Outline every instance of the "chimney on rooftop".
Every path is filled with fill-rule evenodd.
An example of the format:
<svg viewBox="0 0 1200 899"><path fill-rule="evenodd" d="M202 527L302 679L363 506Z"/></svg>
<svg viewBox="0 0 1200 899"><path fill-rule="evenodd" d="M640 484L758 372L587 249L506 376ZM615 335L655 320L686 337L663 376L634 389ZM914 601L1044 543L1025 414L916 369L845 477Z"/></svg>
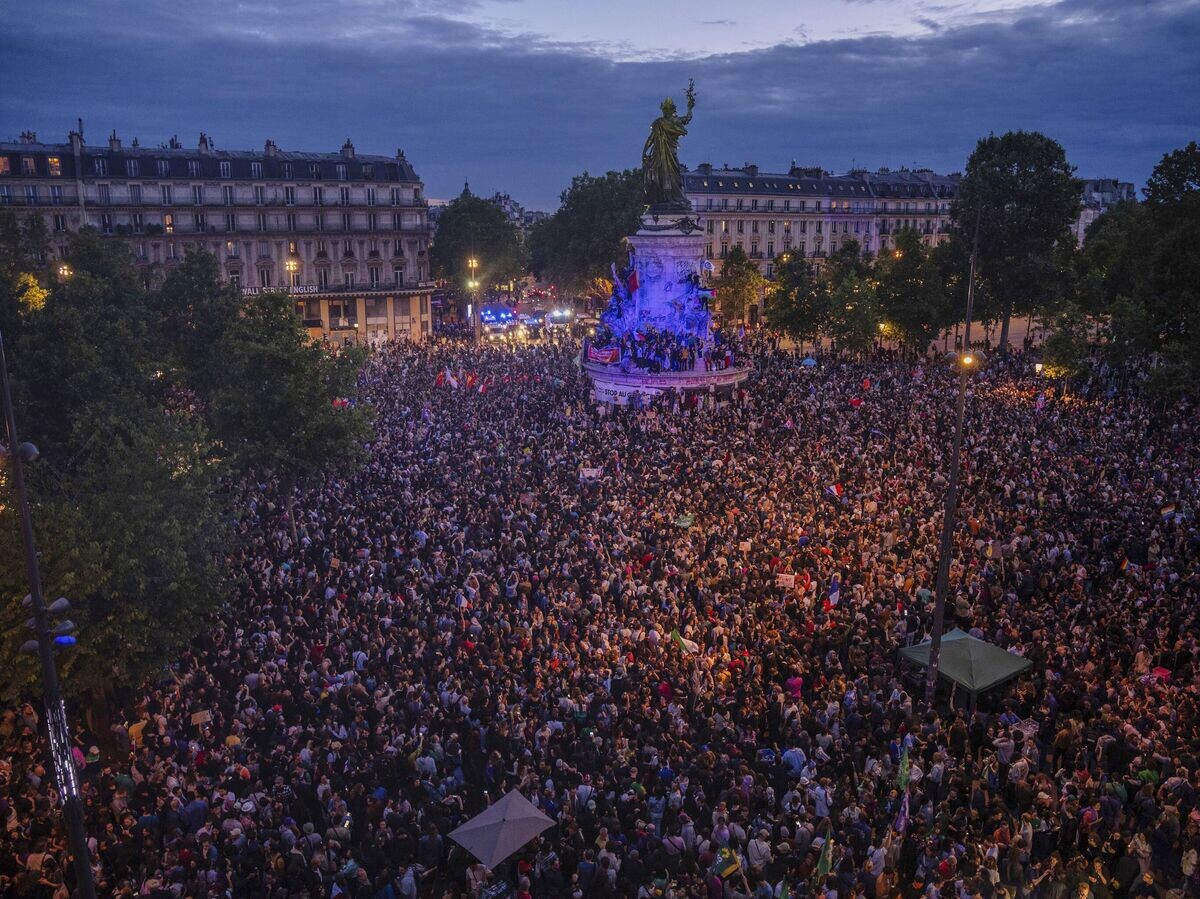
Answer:
<svg viewBox="0 0 1200 899"><path fill-rule="evenodd" d="M342 156L349 159L353 159L355 155L355 151L354 146L349 138L347 138L340 151Z"/></svg>
<svg viewBox="0 0 1200 899"><path fill-rule="evenodd" d="M206 155L210 152L211 148L210 140L206 134L202 132L199 139L199 153Z"/></svg>
<svg viewBox="0 0 1200 899"><path fill-rule="evenodd" d="M273 158L278 155L278 150L277 146L273 140L267 138L264 148L264 155L268 158Z"/></svg>
<svg viewBox="0 0 1200 899"><path fill-rule="evenodd" d="M121 141L118 137L115 129L110 133L109 144L109 149L115 151L121 149Z"/></svg>
<svg viewBox="0 0 1200 899"><path fill-rule="evenodd" d="M697 169L699 173L706 176L711 175L712 171L712 164L708 162L705 162L698 165L698 169Z"/></svg>
<svg viewBox="0 0 1200 899"><path fill-rule="evenodd" d="M744 170L752 177L757 177L759 170L757 164L745 163L744 166Z"/></svg>

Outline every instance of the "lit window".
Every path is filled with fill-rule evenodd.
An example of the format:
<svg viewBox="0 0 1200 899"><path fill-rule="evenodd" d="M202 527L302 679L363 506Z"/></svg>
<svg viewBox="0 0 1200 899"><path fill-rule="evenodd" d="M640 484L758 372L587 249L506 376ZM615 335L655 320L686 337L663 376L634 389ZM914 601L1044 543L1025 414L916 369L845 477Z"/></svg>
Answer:
<svg viewBox="0 0 1200 899"><path fill-rule="evenodd" d="M48 172L51 177L60 177L62 173L61 170L61 161L59 157L48 157L47 160Z"/></svg>
<svg viewBox="0 0 1200 899"><path fill-rule="evenodd" d="M0 175L11 175L11 168L10 159L6 156L0 156Z"/></svg>

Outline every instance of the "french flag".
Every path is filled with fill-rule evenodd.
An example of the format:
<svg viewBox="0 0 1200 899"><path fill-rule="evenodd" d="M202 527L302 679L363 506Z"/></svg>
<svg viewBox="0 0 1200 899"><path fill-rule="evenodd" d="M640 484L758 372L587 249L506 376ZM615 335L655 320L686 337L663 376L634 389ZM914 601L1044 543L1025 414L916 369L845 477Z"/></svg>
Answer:
<svg viewBox="0 0 1200 899"><path fill-rule="evenodd" d="M840 599L840 574L834 574L831 580L829 589L828 600L831 607L836 607Z"/></svg>
<svg viewBox="0 0 1200 899"><path fill-rule="evenodd" d="M832 497L839 500L843 497L843 486L839 483L835 483L830 485L826 488L826 492Z"/></svg>

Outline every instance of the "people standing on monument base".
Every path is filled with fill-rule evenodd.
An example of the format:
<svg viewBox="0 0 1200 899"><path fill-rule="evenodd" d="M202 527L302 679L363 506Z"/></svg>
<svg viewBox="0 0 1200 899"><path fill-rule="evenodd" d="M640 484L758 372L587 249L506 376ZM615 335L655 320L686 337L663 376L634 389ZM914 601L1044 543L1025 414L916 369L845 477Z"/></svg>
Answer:
<svg viewBox="0 0 1200 899"><path fill-rule="evenodd" d="M268 473L244 487L235 592L161 679L120 697L112 733L76 732L78 770L102 897L478 897L502 880L536 899L658 896L991 899L1196 896L1200 814L1200 534L1197 525L1200 419L1191 405L1164 410L1138 396L1139 370L1116 392L1102 376L1066 396L1035 375L1031 358L996 359L972 378L947 616L954 625L1034 661L1031 672L968 710L921 702L920 680L899 666L897 650L928 635L957 376L936 359L821 357L813 367L751 335L735 358L756 370L734 401L707 408L654 400L646 411L596 408L572 347L487 348L451 341L379 349L363 372L363 393L377 408L377 433L364 468L349 477L336 465L290 498ZM0 716L0 894L59 897L71 876L41 730L42 710L19 703ZM516 788L556 824L490 873L448 839L453 828Z"/></svg>

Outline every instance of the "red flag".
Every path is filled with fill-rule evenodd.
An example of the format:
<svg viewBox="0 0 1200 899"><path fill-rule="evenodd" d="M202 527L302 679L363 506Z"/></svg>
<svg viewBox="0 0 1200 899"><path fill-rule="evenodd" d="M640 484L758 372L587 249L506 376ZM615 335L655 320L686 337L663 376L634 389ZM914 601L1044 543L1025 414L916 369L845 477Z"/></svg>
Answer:
<svg viewBox="0 0 1200 899"><path fill-rule="evenodd" d="M441 370L438 374L435 380L435 386L443 386L445 382L446 374L445 370Z"/></svg>
<svg viewBox="0 0 1200 899"><path fill-rule="evenodd" d="M860 407L863 401L861 397L856 397L852 399L851 398L850 403L851 407L856 409Z"/></svg>
<svg viewBox="0 0 1200 899"><path fill-rule="evenodd" d="M639 282L636 267L631 272L627 282L628 289L631 294L637 291L639 286Z"/></svg>

